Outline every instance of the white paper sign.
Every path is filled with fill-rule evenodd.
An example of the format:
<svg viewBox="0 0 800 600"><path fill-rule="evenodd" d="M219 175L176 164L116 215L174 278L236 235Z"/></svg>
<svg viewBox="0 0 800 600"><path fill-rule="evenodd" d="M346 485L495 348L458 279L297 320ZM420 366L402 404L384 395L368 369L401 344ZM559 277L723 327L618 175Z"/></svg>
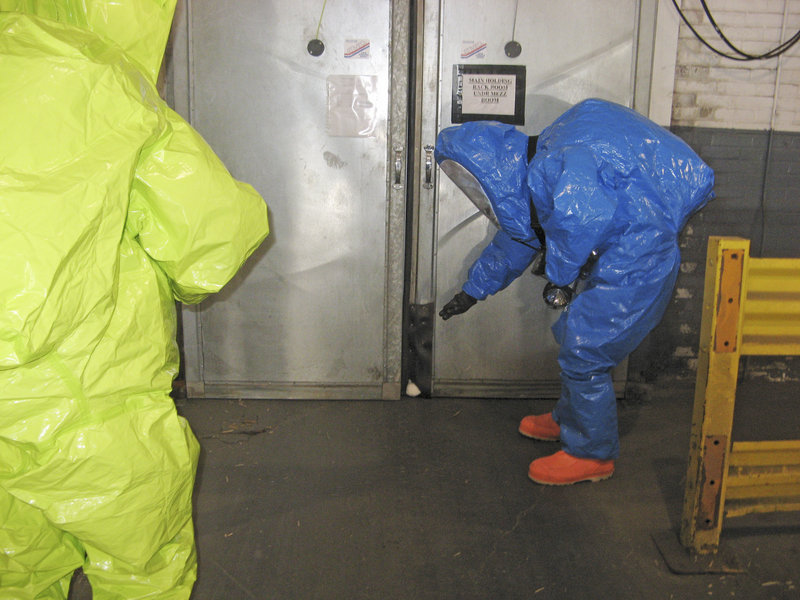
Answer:
<svg viewBox="0 0 800 600"><path fill-rule="evenodd" d="M463 74L462 113L467 114L479 114L515 116L516 75L468 74Z"/></svg>

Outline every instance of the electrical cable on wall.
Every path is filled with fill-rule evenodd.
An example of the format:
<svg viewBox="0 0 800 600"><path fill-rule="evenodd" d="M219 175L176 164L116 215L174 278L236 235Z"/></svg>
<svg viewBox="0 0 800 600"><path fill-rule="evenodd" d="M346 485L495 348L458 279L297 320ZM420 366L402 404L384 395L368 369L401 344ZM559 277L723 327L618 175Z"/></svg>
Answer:
<svg viewBox="0 0 800 600"><path fill-rule="evenodd" d="M774 48L762 54L753 54L747 53L739 49L731 43L721 30L714 19L707 5L705 0L699 0L702 6L704 11L715 31L722 40L735 54L730 54L722 51L714 47L699 34L689 21L679 6L676 0L672 0L673 4L684 22L699 41L715 53L725 58L733 60L741 61L764 60L777 57L784 53L797 43L800 39L800 29L791 37Z"/></svg>
<svg viewBox="0 0 800 600"><path fill-rule="evenodd" d="M511 58L516 58L521 54L522 48L520 43L515 40L515 35L519 2L519 0L516 0L515 6L511 40L505 44L504 50L506 55Z"/></svg>
<svg viewBox="0 0 800 600"><path fill-rule="evenodd" d="M315 36L315 38L308 42L307 50L310 55L317 57L323 53L325 49L324 43L319 38L319 34L324 13L327 2L327 0L324 0Z"/></svg>

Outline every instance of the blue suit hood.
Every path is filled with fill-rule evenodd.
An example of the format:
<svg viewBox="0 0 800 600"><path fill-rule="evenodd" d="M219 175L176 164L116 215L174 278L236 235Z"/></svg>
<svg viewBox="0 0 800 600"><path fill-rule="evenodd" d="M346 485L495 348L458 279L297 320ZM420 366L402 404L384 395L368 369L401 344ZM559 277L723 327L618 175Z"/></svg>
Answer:
<svg viewBox="0 0 800 600"><path fill-rule="evenodd" d="M532 242L537 248L539 244L532 227L530 215L531 207L529 193L526 185L528 136L509 125L488 121L480 121L447 128L439 134L435 151L435 158L439 164L446 160L451 160L463 166L477 179L490 201L501 228L513 239L520 242Z"/></svg>

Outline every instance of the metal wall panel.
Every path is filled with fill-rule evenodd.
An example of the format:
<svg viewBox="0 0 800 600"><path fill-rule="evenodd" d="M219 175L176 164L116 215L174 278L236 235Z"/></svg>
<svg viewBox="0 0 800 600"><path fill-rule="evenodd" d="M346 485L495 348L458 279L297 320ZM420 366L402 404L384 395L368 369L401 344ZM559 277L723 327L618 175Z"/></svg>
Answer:
<svg viewBox="0 0 800 600"><path fill-rule="evenodd" d="M393 2L362 0L324 4L315 0L284 2L190 0L187 13L191 120L235 176L255 186L269 205L272 234L230 285L195 309L184 310L187 387L191 396L310 397L399 397L403 238L402 192L388 185L387 148L393 141L389 127ZM352 113L332 110L333 91L355 82L374 87L351 101ZM318 37L325 43L325 52L316 58L307 51L307 42ZM394 78L391 90L404 107L403 74ZM399 36L403 35L401 14L407 2L394 2ZM369 42L368 52L348 54ZM396 118L397 126L405 135L405 123ZM365 135L364 121L374 128Z"/></svg>
<svg viewBox="0 0 800 600"><path fill-rule="evenodd" d="M438 63L439 89L437 110L422 109L427 118L439 123L422 129L437 130L451 125L451 95L454 64L519 65L526 66L526 103L524 131L530 135L538 133L571 105L588 97L599 97L632 106L637 45L638 3L634 0L607 2L580 0L535 3L515 0L441 0L438 16L431 9L426 16L426 35L429 39L439 29L437 55L426 55L427 64ZM559 314L545 307L540 296L544 280L525 274L505 290L447 323L437 318L434 333L432 391L433 395L527 396L534 395L557 395L560 387L557 347L549 328ZM422 222L419 238L433 247L433 274L420 270L416 276L422 282L432 276L437 310L459 290L467 276L467 270L496 231L486 218L479 218L474 207L446 177L439 174L435 194L420 192L420 213L434 213L437 217L428 234ZM505 56L504 45L513 39L520 43L523 51L516 59ZM619 393L624 386L626 363L614 372ZM485 51L465 57L462 53L486 43ZM419 295L420 304L432 301Z"/></svg>

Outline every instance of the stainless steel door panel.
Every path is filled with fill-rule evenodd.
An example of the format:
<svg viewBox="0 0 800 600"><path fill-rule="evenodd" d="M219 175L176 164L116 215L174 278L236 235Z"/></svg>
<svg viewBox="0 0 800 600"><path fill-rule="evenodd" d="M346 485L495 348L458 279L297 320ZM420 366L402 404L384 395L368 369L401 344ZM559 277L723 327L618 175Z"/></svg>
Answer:
<svg viewBox="0 0 800 600"><path fill-rule="evenodd" d="M526 66L526 116L524 129L532 135L538 133L572 104L589 97L598 97L630 106L633 100L633 80L639 3L635 0L616 0L612 3L593 0L563 0L552 2L534 2L523 0L442 0L441 83L441 125L450 125L452 64L513 64ZM484 57L460 58L466 41L486 42ZM523 49L517 59L505 56L504 46L513 36ZM517 19L514 27L515 6Z"/></svg>
<svg viewBox="0 0 800 600"><path fill-rule="evenodd" d="M192 121L236 177L255 185L269 205L272 234L233 283L217 296L203 303L185 322L189 340L196 334L196 344L187 343L187 382L194 395L285 397L381 397L388 373L399 372L399 364L386 366L386 344L396 344L385 335L387 295L403 292L387 289L387 229L389 202L387 196L387 120L389 112L391 1L357 0L327 4L318 33L326 48L321 57L310 56L305 45L316 36L323 4L315 0L284 2L192 0L189 6ZM332 85L349 80L375 85L364 99L374 117L372 129L338 127L329 135L336 114L329 109ZM350 43L361 40L369 42L368 57L346 57Z"/></svg>
<svg viewBox="0 0 800 600"><path fill-rule="evenodd" d="M600 2L593 0L540 3L511 0L441 0L440 24L438 129L450 126L453 70L454 64L521 65L526 66L526 98L525 125L520 128L531 136L538 133L572 104L587 97L600 97L631 106L633 99L633 82L638 14L636 1ZM560 386L557 347L549 328L559 315L544 305L541 295L544 280L526 273L500 293L473 307L469 312L446 322L437 319L434 335L433 395L477 395L488 396L557 395ZM467 270L495 233L495 229L445 176L438 173L437 198L421 196L421 203L436 202L437 221L433 235L435 250L435 296L438 309L457 292L467 276ZM509 58L504 51L505 44L512 40L512 31L523 52L516 58ZM487 45L482 55L465 58L461 53L469 46ZM625 363L614 373L620 390L624 384Z"/></svg>

